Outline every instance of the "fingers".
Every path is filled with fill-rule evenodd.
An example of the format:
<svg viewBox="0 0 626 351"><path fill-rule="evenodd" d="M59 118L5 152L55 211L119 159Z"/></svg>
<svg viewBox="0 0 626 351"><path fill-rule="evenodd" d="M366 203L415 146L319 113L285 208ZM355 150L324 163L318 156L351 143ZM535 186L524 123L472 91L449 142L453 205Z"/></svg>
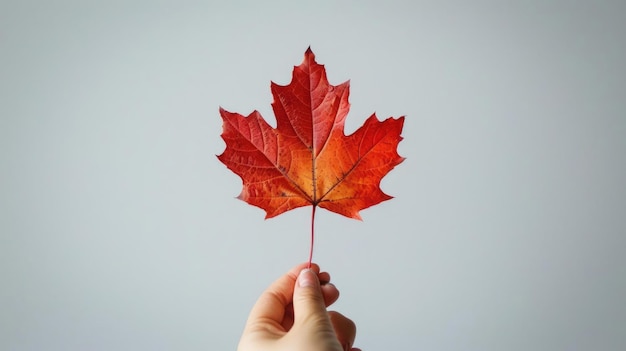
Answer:
<svg viewBox="0 0 626 351"><path fill-rule="evenodd" d="M330 325L327 314L325 300L321 288L320 282L316 273L313 270L305 269L300 272L294 288L293 300L294 314L294 325L303 324L311 320L316 323L324 323Z"/></svg>
<svg viewBox="0 0 626 351"><path fill-rule="evenodd" d="M328 284L321 285L321 288L322 294L324 298L325 306L327 307L331 305L338 300L340 294L338 289L331 283L326 283Z"/></svg>
<svg viewBox="0 0 626 351"><path fill-rule="evenodd" d="M339 291L330 281L330 274L326 272L319 272L319 265L313 264L306 274L310 279L304 278L305 285L311 285L302 287L297 284L299 273L309 265L304 263L294 267L287 273L278 279L267 288L258 299L251 311L245 328L250 332L257 331L269 332L276 336L282 335L293 327L295 318L294 310L298 311L296 315L301 317L326 319L325 323L328 327L328 331L332 332L332 328L325 309L339 299ZM300 299L300 309L294 308L298 303L293 299Z"/></svg>
<svg viewBox="0 0 626 351"><path fill-rule="evenodd" d="M345 351L349 351L351 350L355 351L359 349L352 349L353 344L356 336L356 326L353 321L339 313L334 311L328 312L329 317L337 338L339 342Z"/></svg>
<svg viewBox="0 0 626 351"><path fill-rule="evenodd" d="M308 335L318 342L324 340L330 344L334 344L341 347L344 351L359 351L352 348L356 335L356 327L354 322L337 312L328 312L326 309L326 302L324 296L323 289L326 289L332 300L338 298L338 291L331 283L321 286L316 273L310 270L305 269L300 274L296 282L294 289L293 307L294 311L294 331L296 328L308 330Z"/></svg>
<svg viewBox="0 0 626 351"><path fill-rule="evenodd" d="M248 327L256 326L263 329L266 325L257 325L260 323L265 323L270 322L277 327L281 325L286 312L286 308L292 301L295 282L300 271L308 265L306 262L291 269L289 272L278 279L263 292L252 309L248 319ZM315 273L319 272L319 266L313 264L310 269Z"/></svg>
<svg viewBox="0 0 626 351"><path fill-rule="evenodd" d="M289 272L278 279L264 291L251 311L244 333L247 338L242 337L243 342L258 343L259 340L277 340L284 337L294 338L302 343L309 344L329 345L334 344L337 349L340 345L345 351L361 351L356 348L352 348L356 333L356 328L353 322L337 312L327 312L326 307L335 302L339 296L339 292L335 286L330 283L330 275L325 272L320 273L318 265L312 265L310 269L305 269L308 263L304 263L292 268Z"/></svg>
<svg viewBox="0 0 626 351"><path fill-rule="evenodd" d="M330 282L330 274L327 272L320 272L318 275L319 280L321 285L324 285Z"/></svg>

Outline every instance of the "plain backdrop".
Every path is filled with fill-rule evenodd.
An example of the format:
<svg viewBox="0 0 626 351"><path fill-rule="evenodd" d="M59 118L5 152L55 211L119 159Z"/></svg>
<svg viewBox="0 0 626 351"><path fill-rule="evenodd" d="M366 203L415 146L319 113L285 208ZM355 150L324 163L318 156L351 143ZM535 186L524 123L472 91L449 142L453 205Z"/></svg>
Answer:
<svg viewBox="0 0 626 351"><path fill-rule="evenodd" d="M265 221L263 211L236 199L242 182L214 157L224 151L218 107L246 114L257 108L272 125L270 81L287 84L309 45L325 67L332 85L351 79L351 105L345 131L352 132L374 111L380 118L407 115L399 153L408 159L385 178L381 188L396 198L362 212L363 222L319 210L314 261L330 272L342 295L335 308L353 319L358 327L356 346L371 350L626 350L626 78L626 4L622 1L452 1L56 1L2 0L0 12L0 350L234 350L250 307L269 283L308 256L310 208L302 208Z"/></svg>

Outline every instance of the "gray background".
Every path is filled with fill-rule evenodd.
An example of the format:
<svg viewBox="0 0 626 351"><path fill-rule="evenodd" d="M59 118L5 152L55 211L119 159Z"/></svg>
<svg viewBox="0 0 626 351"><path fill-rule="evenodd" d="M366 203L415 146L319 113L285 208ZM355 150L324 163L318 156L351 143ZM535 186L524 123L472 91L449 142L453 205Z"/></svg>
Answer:
<svg viewBox="0 0 626 351"><path fill-rule="evenodd" d="M385 178L381 187L397 198L362 212L363 223L320 210L315 261L331 273L343 296L335 307L357 321L357 345L367 350L626 350L626 239L626 39L626 7L623 2L455 2L327 2L2 1L0 8L0 350L233 350L248 312L260 292L279 275L307 258L310 208L299 209L264 222L263 211L235 199L241 182L214 157L224 150L218 106L246 114L255 109L272 121L270 80L286 85L310 44L334 85L351 78L351 109L346 128L351 132L375 110L380 117L407 115L400 153L408 159Z"/></svg>

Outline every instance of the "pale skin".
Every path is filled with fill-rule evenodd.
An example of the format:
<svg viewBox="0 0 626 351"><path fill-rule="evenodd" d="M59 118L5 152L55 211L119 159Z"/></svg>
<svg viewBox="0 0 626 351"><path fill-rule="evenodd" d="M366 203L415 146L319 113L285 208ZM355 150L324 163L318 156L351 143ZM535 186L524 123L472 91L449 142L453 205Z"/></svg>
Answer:
<svg viewBox="0 0 626 351"><path fill-rule="evenodd" d="M314 264L307 270L308 263L304 263L292 268L289 272L278 279L263 292L252 309L238 346L239 351L361 351L352 347L356 334L356 325L349 319L336 311L328 311L327 308L339 298L339 291L330 281L330 275L325 272L320 272L319 266Z"/></svg>

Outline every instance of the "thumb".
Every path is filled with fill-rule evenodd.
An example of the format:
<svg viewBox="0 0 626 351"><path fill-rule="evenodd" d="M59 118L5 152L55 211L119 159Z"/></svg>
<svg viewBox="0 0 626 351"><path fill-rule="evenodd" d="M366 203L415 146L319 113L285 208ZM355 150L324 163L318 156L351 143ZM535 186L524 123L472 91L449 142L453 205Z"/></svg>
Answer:
<svg viewBox="0 0 626 351"><path fill-rule="evenodd" d="M294 327L317 328L332 330L332 326L327 312L318 277L316 273L310 269L303 269L300 273L296 282L294 290L293 302L294 314Z"/></svg>

